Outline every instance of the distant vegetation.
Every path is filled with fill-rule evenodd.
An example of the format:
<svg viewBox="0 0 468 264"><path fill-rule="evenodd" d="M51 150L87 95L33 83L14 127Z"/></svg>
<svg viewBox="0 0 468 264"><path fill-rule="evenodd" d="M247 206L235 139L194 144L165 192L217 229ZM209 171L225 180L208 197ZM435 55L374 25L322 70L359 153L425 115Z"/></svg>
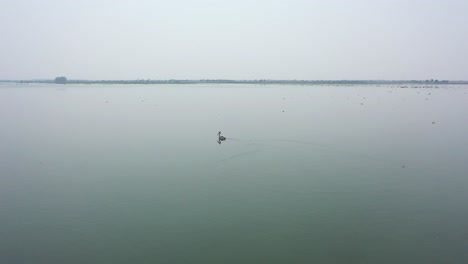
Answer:
<svg viewBox="0 0 468 264"><path fill-rule="evenodd" d="M59 84L63 84L67 83L67 78L62 76L60 77L56 77L54 81L55 83Z"/></svg>
<svg viewBox="0 0 468 264"><path fill-rule="evenodd" d="M29 83L49 83L66 84L64 83L73 84L285 84L308 85L363 85L367 84L371 85L382 84L393 84L397 85L404 84L410 85L411 84L468 84L468 81L454 81L429 79L427 80L269 80L265 79L253 80L239 80L217 79L185 80L152 80L148 79L132 80L68 80L66 77L63 76L57 77L53 80L32 80L12 81L10 82Z"/></svg>

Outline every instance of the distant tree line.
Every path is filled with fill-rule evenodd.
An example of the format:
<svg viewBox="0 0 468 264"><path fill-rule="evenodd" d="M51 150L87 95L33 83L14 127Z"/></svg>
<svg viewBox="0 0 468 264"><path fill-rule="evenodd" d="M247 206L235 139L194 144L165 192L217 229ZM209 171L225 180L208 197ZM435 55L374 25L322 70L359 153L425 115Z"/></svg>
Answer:
<svg viewBox="0 0 468 264"><path fill-rule="evenodd" d="M425 80L425 83L446 83L450 82L448 80L444 80L440 81L436 79L437 80L431 79L429 80Z"/></svg>
<svg viewBox="0 0 468 264"><path fill-rule="evenodd" d="M59 84L63 84L67 83L67 78L63 76L59 76L61 77L56 77L54 81L55 83Z"/></svg>
<svg viewBox="0 0 468 264"><path fill-rule="evenodd" d="M398 85L401 84L468 84L468 81L452 81L444 80L440 81L436 79L420 80L270 80L266 79L244 80L214 79L210 79L190 80L186 79L180 80L173 79L165 80L137 79L138 80L68 80L64 75L56 78L53 80L31 80L15 81L22 83L49 83L66 84L64 83L73 84L284 84L307 85L361 85L392 84Z"/></svg>

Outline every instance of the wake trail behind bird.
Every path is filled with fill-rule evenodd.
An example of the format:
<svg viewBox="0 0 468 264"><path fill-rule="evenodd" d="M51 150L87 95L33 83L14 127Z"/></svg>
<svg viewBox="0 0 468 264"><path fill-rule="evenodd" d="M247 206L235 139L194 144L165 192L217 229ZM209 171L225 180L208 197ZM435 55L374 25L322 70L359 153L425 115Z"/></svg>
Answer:
<svg viewBox="0 0 468 264"><path fill-rule="evenodd" d="M309 148L319 152L328 153L347 156L351 158L358 158L376 162L390 165L392 167L399 167L402 162L390 157L377 156L372 154L361 151L343 149L338 146L330 144L326 144L313 141L290 139L265 139L247 138L243 138L229 137L227 139L233 142L242 143L248 146L257 146L263 148L267 147L276 148L280 147L285 146L297 145L305 148ZM255 151L249 151L246 153L252 153L260 151L260 148ZM227 162L231 158L227 158L222 160ZM274 143L281 143L279 145ZM245 152L239 153L239 154L243 154ZM246 156L244 155L239 155L240 156ZM237 154L233 156L238 156Z"/></svg>

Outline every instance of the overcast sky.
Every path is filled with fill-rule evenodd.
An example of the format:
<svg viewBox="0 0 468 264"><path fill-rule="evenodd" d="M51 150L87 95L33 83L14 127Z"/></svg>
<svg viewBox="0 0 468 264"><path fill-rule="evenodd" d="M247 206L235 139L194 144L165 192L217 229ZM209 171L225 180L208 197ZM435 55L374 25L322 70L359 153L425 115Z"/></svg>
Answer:
<svg viewBox="0 0 468 264"><path fill-rule="evenodd" d="M468 79L468 0L463 0L315 0L250 0L223 1L219 0L174 0L168 1L140 0L0 0L0 79L20 79L53 78L62 74L71 79L260 79Z"/></svg>

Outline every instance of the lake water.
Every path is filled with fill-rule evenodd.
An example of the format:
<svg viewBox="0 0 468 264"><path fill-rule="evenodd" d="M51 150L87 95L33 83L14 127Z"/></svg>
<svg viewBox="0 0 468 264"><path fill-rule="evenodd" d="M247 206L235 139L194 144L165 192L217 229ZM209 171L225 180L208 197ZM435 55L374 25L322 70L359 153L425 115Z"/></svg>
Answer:
<svg viewBox="0 0 468 264"><path fill-rule="evenodd" d="M389 85L347 86L251 85L91 85L0 84L0 263L468 263L468 86L455 85L403 88ZM217 134L220 129L227 140L218 145Z"/></svg>

